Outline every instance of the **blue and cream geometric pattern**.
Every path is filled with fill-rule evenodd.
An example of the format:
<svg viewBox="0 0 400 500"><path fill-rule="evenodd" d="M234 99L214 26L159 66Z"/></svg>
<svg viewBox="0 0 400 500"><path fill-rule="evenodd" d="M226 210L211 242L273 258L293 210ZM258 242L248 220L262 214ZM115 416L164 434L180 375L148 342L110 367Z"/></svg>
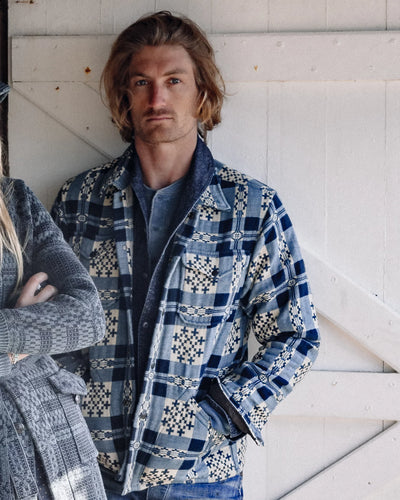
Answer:
<svg viewBox="0 0 400 500"><path fill-rule="evenodd" d="M206 294L215 294L217 289L218 279L218 259L210 257L209 255L202 255L190 253L186 253L186 263L185 274L183 282L183 292Z"/></svg>
<svg viewBox="0 0 400 500"><path fill-rule="evenodd" d="M146 467L143 472L140 483L147 489L148 488L154 486L171 483L173 481L176 474L172 473L175 472L168 469L160 469L150 468Z"/></svg>
<svg viewBox="0 0 400 500"><path fill-rule="evenodd" d="M132 438L126 453L126 475L130 484L141 488L171 483L219 481L242 473L244 438L240 445L212 429L210 417L197 400L213 378L217 378L230 402L247 423L253 439L262 444L262 428L272 410L309 368L316 355L319 340L316 319L300 253L290 220L276 193L266 186L214 161L207 147L199 140L194 159L195 165L211 179L200 197L193 203L190 215L182 220L170 245L159 303L147 298L157 317L138 411L132 417ZM128 400L133 397L126 379L135 376L126 348L133 338L132 317L135 300L132 294L132 238L136 231L132 224L132 168L136 153L132 144L121 158L80 175L62 191L59 205L55 209L56 216L78 254L80 246L91 253L89 270L98 288L104 306L109 333L101 345L90 348L90 362L95 379L108 381L88 383L89 396L84 401L84 410L95 441L101 450L100 461L113 472L120 467L114 451L122 446L120 437L126 435L123 408L111 407L109 393L124 394ZM255 359L246 360L249 334L254 335L260 346ZM93 227L102 228L104 239L93 237ZM97 430L99 416L105 433L101 435ZM114 242L106 235L111 222ZM89 212L92 220L84 219ZM115 367L108 364L113 358ZM83 219L77 221L76 212Z"/></svg>
<svg viewBox="0 0 400 500"><path fill-rule="evenodd" d="M211 454L205 457L204 461L209 471L209 475L211 482L221 481L234 475L236 470L236 466L233 460L232 454L230 448L222 448Z"/></svg>
<svg viewBox="0 0 400 500"><path fill-rule="evenodd" d="M270 338L275 336L279 333L279 329L277 319L279 316L279 309L276 309L265 312L262 312L254 316L253 321L253 329L255 333L257 340L262 344L264 344L270 340Z"/></svg>
<svg viewBox="0 0 400 500"><path fill-rule="evenodd" d="M224 348L223 355L228 355L237 352L238 347L240 346L241 338L241 329L240 331L241 323L238 319L233 322L231 330L228 338L225 344Z"/></svg>
<svg viewBox="0 0 400 500"><path fill-rule="evenodd" d="M160 423L160 432L173 436L188 437L188 438L192 437L196 419L196 413L197 413L195 404L191 401L186 402L184 401L169 399L165 399L165 403L162 417Z"/></svg>
<svg viewBox="0 0 400 500"><path fill-rule="evenodd" d="M176 325L173 336L173 342L171 348L171 361L193 365L202 363L204 350L204 346L206 342L207 328L199 326L194 327L187 325Z"/></svg>

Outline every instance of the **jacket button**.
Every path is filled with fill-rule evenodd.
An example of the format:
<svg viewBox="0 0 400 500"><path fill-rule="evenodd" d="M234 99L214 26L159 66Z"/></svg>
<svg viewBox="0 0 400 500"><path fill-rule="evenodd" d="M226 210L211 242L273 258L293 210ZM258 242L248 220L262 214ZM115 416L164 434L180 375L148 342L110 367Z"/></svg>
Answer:
<svg viewBox="0 0 400 500"><path fill-rule="evenodd" d="M23 423L22 422L18 422L16 423L15 424L15 428L18 434L21 434L25 431L25 427Z"/></svg>
<svg viewBox="0 0 400 500"><path fill-rule="evenodd" d="M80 404L81 399L80 396L81 395L75 395L74 398L74 400L76 404Z"/></svg>

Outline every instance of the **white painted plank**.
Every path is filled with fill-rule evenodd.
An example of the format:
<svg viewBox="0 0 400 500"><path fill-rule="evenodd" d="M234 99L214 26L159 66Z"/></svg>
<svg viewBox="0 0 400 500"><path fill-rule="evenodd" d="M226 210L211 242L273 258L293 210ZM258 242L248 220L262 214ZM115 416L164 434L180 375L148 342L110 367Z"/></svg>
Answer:
<svg viewBox="0 0 400 500"><path fill-rule="evenodd" d="M400 2L397 0L387 0L387 29L390 30L396 30L400 29Z"/></svg>
<svg viewBox="0 0 400 500"><path fill-rule="evenodd" d="M45 23L46 21L46 35L57 35L61 34L68 35L86 35L91 34L95 35L100 32L101 12L101 0L92 0L88 1L76 0L52 0L47 1Z"/></svg>
<svg viewBox="0 0 400 500"><path fill-rule="evenodd" d="M137 20L139 17L152 11L156 8L156 4L155 0L137 0L133 1L121 0L101 0L102 6L102 15L104 16L106 10L110 11L113 17L113 33L118 34L124 29Z"/></svg>
<svg viewBox="0 0 400 500"><path fill-rule="evenodd" d="M267 183L272 186L273 186L281 192L283 190L277 185L273 184L274 180L278 177L277 172L279 172L281 164L281 143L283 139L281 131L282 86L282 82L268 82L268 98L267 121Z"/></svg>
<svg viewBox="0 0 400 500"><path fill-rule="evenodd" d="M105 35L103 36L80 36L16 37L12 39L12 81L19 82L99 82L101 73L110 51L111 45L115 37Z"/></svg>
<svg viewBox="0 0 400 500"><path fill-rule="evenodd" d="M79 34L88 34L117 33L142 15L155 10L166 9L186 14L197 22L208 32L230 33L237 32L284 31L364 30L386 29L385 0L237 0L200 0L136 0L132 2L125 0L85 0L84 2L59 0L9 0L10 20L10 35ZM387 29L395 29L399 28L396 0L387 0Z"/></svg>
<svg viewBox="0 0 400 500"><path fill-rule="evenodd" d="M398 54L398 47L400 43L400 32L371 32L349 33L341 32L339 33L273 33L265 35L216 35L211 38L224 78L229 81L306 81L389 80L400 79L400 66Z"/></svg>
<svg viewBox="0 0 400 500"><path fill-rule="evenodd" d="M313 365L313 369L317 370L375 372L384 372L384 361L377 356L344 331L336 324L332 322L319 312L318 319L322 339L317 359ZM313 291L313 283L311 285Z"/></svg>
<svg viewBox="0 0 400 500"><path fill-rule="evenodd" d="M47 2L37 2L31 3L28 1L23 2L9 1L8 4L8 13L9 21L8 26L9 36L22 35L22 34L37 35L46 35L47 31L46 18Z"/></svg>
<svg viewBox="0 0 400 500"><path fill-rule="evenodd" d="M384 222L385 218L385 178L383 174L386 150L385 131L385 82L336 82L327 84L326 153L327 177L326 187L327 195L327 259L345 274L372 293L383 299L383 271L385 236Z"/></svg>
<svg viewBox="0 0 400 500"><path fill-rule="evenodd" d="M264 448L257 447L251 439L248 443L247 460L244 472L244 482L245 500L276 500L280 498L337 461L377 435L382 431L382 425L379 421L367 420L294 417L276 416L272 415L263 433L265 444ZM299 495L298 500L310 500ZM314 500L326 500L324 496ZM337 500L342 500L338 495Z"/></svg>
<svg viewBox="0 0 400 500"><path fill-rule="evenodd" d="M400 314L391 309L384 303L329 265L314 254L303 248L303 254L312 286L315 303L319 311L331 321L342 328L357 341L385 361L397 371L400 372L400 337L398 333L400 329Z"/></svg>
<svg viewBox="0 0 400 500"><path fill-rule="evenodd" d="M399 500L400 496L400 475L394 479L390 481L386 484L381 487L383 488L377 488L372 494L367 496L364 500Z"/></svg>
<svg viewBox="0 0 400 500"><path fill-rule="evenodd" d="M263 83L254 84L231 84L227 87L228 97L222 110L222 120L223 126L219 126L211 133L209 143L216 159L266 183L267 157L267 84ZM253 147L248 148L250 136Z"/></svg>
<svg viewBox="0 0 400 500"><path fill-rule="evenodd" d="M167 10L185 15L194 21L206 32L210 33L212 30L212 0L201 0L201 3L197 0L156 0L156 10Z"/></svg>
<svg viewBox="0 0 400 500"><path fill-rule="evenodd" d="M331 30L386 30L386 0L327 0L327 27Z"/></svg>
<svg viewBox="0 0 400 500"><path fill-rule="evenodd" d="M325 371L312 370L284 401L280 403L274 412L274 416L294 416L385 420L400 420L400 373L384 373Z"/></svg>
<svg viewBox="0 0 400 500"><path fill-rule="evenodd" d="M301 242L311 248L318 248L322 253L325 245L326 213L325 186L326 174L325 170L326 150L326 83L292 82L279 84L271 83L268 104L268 184L277 190L293 222ZM279 94L275 87L280 84Z"/></svg>
<svg viewBox="0 0 400 500"><path fill-rule="evenodd" d="M54 201L56 194L66 179L76 174L106 161L105 157L70 131L58 123L37 107L13 90L10 96L9 107L9 130L10 176L24 179L49 210Z"/></svg>
<svg viewBox="0 0 400 500"><path fill-rule="evenodd" d="M309 33L295 34L291 33L239 35L211 35L210 39L215 48L218 63L226 80L234 82L253 81L286 81L395 80L400 79L400 63L398 55L400 43L400 32L325 33ZM115 36L104 36L60 37L15 37L12 41L13 72L12 81L98 81L112 42ZM90 73L85 72L86 68L90 68Z"/></svg>
<svg viewBox="0 0 400 500"><path fill-rule="evenodd" d="M400 223L400 205L399 201L400 185L400 171L399 167L400 151L400 82L391 82L387 84L386 111L387 118L386 159L386 189L385 198L386 216L385 220L386 226L386 247L384 280L385 286L385 301L400 313Z"/></svg>
<svg viewBox="0 0 400 500"><path fill-rule="evenodd" d="M400 423L397 423L336 463L289 493L281 498L285 500L321 500L347 500L362 499L367 497L390 481L395 479L399 476L400 462L399 444L400 440Z"/></svg>
<svg viewBox="0 0 400 500"><path fill-rule="evenodd" d="M244 33L259 32L264 32L268 31L268 8L269 0L219 0L212 2L212 31L215 33L236 33L240 32Z"/></svg>
<svg viewBox="0 0 400 500"><path fill-rule="evenodd" d="M118 156L127 145L123 143L115 126L112 122L109 110L102 103L98 92L89 86L80 82L73 83L69 82L52 83L38 82L24 83L14 83L14 88L36 106L56 121L99 152L103 156L110 159Z"/></svg>
<svg viewBox="0 0 400 500"><path fill-rule="evenodd" d="M326 2L319 0L270 0L269 5L269 32L300 31L326 31Z"/></svg>
<svg viewBox="0 0 400 500"><path fill-rule="evenodd" d="M14 1L9 1L9 36L22 35L97 35L106 33L111 34L118 33L141 16L155 9L155 0L136 0L132 2L125 0L87 0L83 1L77 0L38 0L32 1L26 0Z"/></svg>

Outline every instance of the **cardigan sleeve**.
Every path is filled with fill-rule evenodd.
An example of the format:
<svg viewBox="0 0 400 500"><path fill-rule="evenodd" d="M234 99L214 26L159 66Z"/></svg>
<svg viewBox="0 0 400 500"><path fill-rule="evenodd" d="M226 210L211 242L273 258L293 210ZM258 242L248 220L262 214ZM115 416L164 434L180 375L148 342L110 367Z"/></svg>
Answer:
<svg viewBox="0 0 400 500"><path fill-rule="evenodd" d="M105 330L104 316L97 290L87 272L64 240L62 234L46 210L28 187L21 181L15 181L9 203L9 210L24 249L24 281L35 273L41 271L48 273L50 283L58 289L58 295L51 301L20 308L4 308L0 310L0 353L12 352L29 354L38 353L46 353L53 354L73 351L94 344L103 337Z"/></svg>
<svg viewBox="0 0 400 500"><path fill-rule="evenodd" d="M11 369L12 365L9 357L8 354L0 354L0 377L7 375L11 372Z"/></svg>

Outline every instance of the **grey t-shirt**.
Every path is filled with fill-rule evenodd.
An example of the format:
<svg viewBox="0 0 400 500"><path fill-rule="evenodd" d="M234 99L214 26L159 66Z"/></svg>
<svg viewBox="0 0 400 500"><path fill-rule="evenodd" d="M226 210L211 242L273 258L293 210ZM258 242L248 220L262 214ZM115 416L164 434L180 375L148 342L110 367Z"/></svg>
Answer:
<svg viewBox="0 0 400 500"><path fill-rule="evenodd" d="M162 189L156 190L144 185L144 193L149 215L147 242L150 261L152 270L155 267L170 236L170 231L169 231L184 185L185 176Z"/></svg>

